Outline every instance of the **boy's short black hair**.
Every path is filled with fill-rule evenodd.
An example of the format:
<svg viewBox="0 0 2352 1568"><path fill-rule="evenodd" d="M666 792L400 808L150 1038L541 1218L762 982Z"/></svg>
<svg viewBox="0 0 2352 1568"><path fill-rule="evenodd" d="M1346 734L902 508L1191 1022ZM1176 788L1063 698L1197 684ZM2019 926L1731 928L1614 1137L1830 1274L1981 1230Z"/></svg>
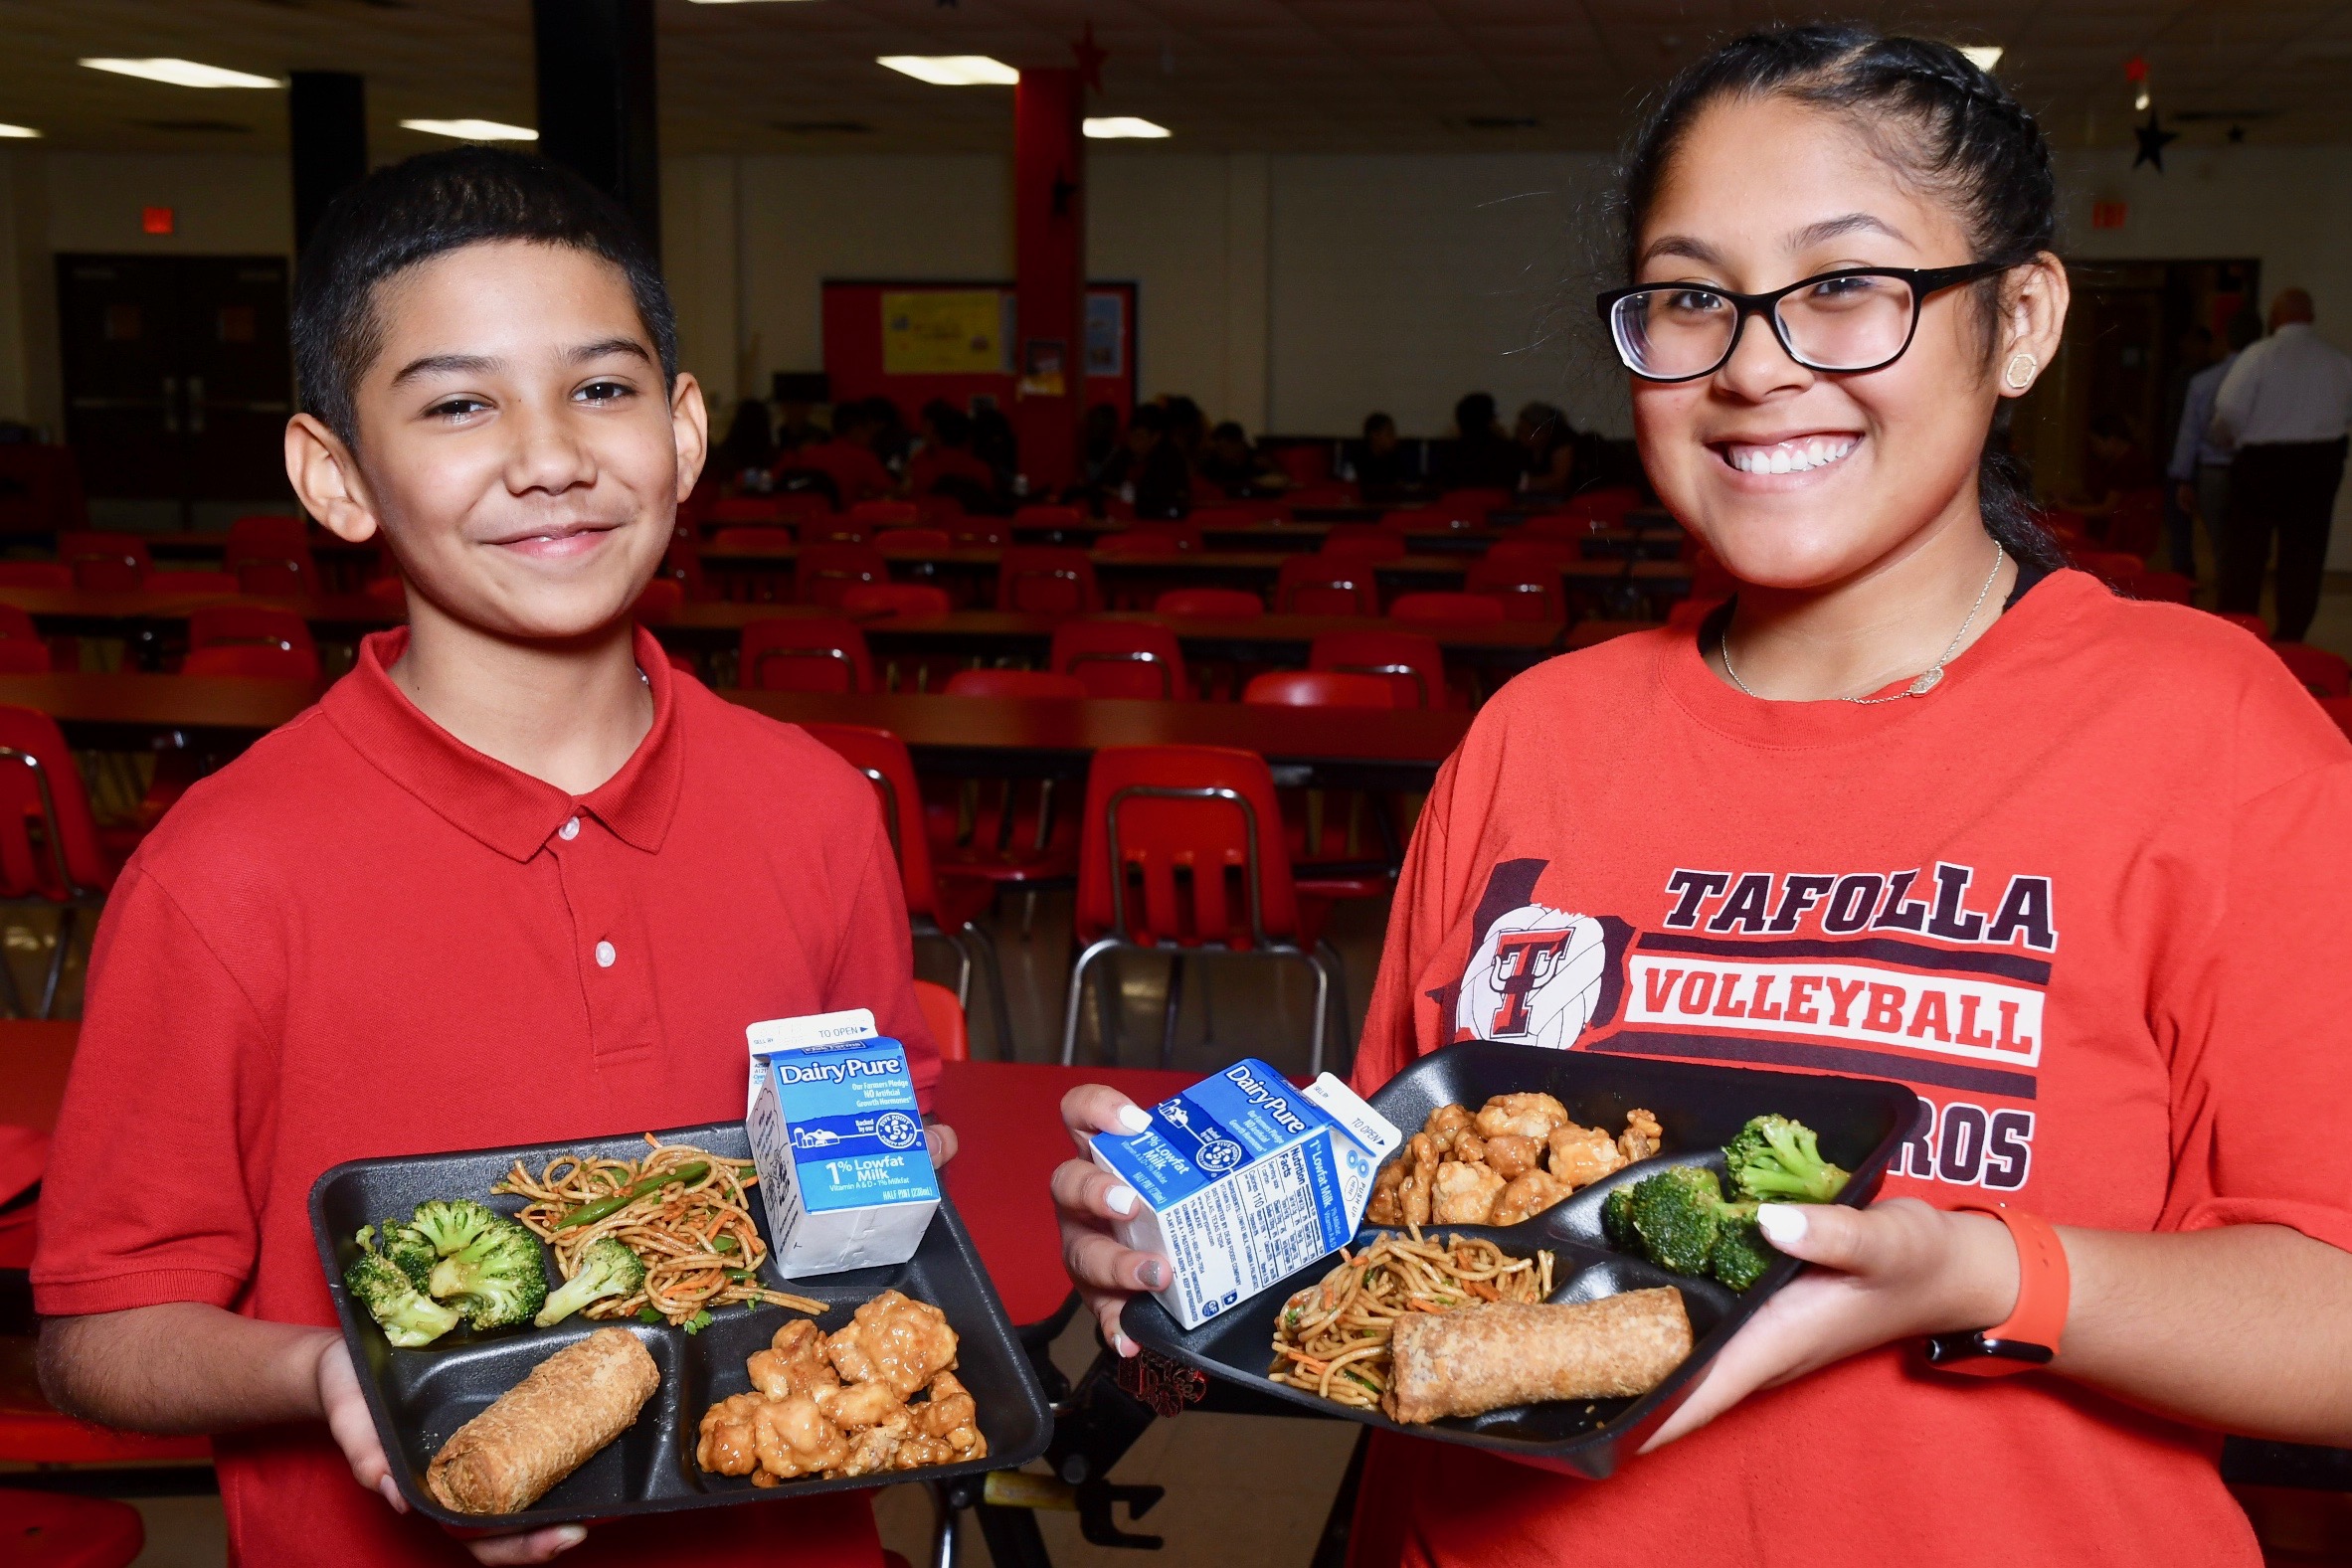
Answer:
<svg viewBox="0 0 2352 1568"><path fill-rule="evenodd" d="M674 311L652 254L629 214L575 172L545 159L490 147L466 146L418 155L375 171L333 202L299 261L290 329L294 370L302 406L347 442L356 442L355 389L382 349L382 328L373 308L376 286L407 268L468 245L512 241L571 247L609 261L625 273L640 318L656 349L666 389L677 373Z"/></svg>

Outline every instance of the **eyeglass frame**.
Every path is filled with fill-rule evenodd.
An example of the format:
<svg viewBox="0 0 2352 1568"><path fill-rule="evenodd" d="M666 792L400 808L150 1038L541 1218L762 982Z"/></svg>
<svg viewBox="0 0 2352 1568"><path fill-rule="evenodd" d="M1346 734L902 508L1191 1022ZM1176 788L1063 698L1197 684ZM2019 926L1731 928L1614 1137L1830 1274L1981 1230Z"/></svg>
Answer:
<svg viewBox="0 0 2352 1568"><path fill-rule="evenodd" d="M1713 284L1671 281L1634 284L1606 291L1596 296L1595 307L1625 368L1633 375L1656 384L1679 384L1714 376L1735 355L1748 318L1760 315L1768 322L1777 343L1794 363L1822 374L1863 374L1882 369L1902 357L1912 343L1927 297L1948 288L2005 272L2024 261L1980 261L1938 268L1856 267L1815 274L1768 293L1740 293ZM1812 364L1797 352L1777 311L1778 302L1797 291L1826 282L1862 275L1901 279L1912 291L1912 317L1901 344L1888 357L1871 365L1834 367ZM1619 302L1636 294L1664 290L1700 291L1732 303L1737 314L1721 357L1703 371L1672 377L1651 375L1626 362L1626 351L1618 336L1612 313Z"/></svg>

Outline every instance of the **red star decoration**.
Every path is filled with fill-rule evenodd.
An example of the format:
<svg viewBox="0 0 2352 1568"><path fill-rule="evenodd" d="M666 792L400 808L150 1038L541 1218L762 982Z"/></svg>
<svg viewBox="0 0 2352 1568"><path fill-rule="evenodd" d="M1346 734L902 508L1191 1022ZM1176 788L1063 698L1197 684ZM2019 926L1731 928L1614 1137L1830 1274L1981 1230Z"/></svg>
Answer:
<svg viewBox="0 0 2352 1568"><path fill-rule="evenodd" d="M1085 23L1082 37L1071 45L1082 81L1088 88L1099 94L1105 91L1101 69L1110 55L1096 43L1090 18Z"/></svg>

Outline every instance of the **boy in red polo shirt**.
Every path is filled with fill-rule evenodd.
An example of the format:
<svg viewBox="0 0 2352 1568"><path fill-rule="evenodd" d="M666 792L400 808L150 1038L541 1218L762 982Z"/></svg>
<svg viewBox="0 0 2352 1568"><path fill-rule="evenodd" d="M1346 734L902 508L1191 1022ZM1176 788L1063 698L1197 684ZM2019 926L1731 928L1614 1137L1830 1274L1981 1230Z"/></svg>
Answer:
<svg viewBox="0 0 2352 1568"><path fill-rule="evenodd" d="M659 1129L741 1116L748 1023L858 1005L909 1046L921 1092L938 1070L911 988L910 937L893 855L867 783L803 733L732 706L673 669L628 610L653 571L705 453L705 413L693 379L674 370L674 323L658 274L624 215L574 176L532 158L465 148L381 170L339 204L304 261L292 328L305 407L286 431L288 473L311 516L354 542L382 531L409 581L410 625L366 639L356 668L319 703L189 793L123 870L92 954L85 1026L48 1172L35 1280L45 1388L62 1408L126 1429L214 1433L225 1512L238 1561L375 1567L543 1560L586 1540L577 1561L655 1564L875 1564L879 1554L866 1501L855 1494L718 1510L679 1527L618 1524L459 1540L403 1509L343 1347L308 1230L306 1195L319 1172L346 1159Z"/></svg>

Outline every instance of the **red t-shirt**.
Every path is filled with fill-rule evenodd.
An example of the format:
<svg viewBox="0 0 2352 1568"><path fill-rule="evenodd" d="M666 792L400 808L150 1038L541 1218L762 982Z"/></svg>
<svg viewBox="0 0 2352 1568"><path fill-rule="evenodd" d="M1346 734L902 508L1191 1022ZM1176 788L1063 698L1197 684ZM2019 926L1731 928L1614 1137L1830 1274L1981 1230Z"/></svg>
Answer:
<svg viewBox="0 0 2352 1568"><path fill-rule="evenodd" d="M673 669L642 630L636 656L656 700L653 727L619 775L578 799L469 749L423 716L384 673L405 647L405 628L367 638L357 668L312 708L190 790L131 860L109 900L92 955L85 1021L47 1172L33 1285L41 1313L84 1314L194 1301L273 1321L334 1324L305 1207L314 1178L344 1159L635 1132L742 1116L749 1023L858 1005L909 1046L920 1088L937 1081L937 1055L911 989L910 935L894 858L868 784L806 734L728 703ZM216 1443L224 1507L240 1561L397 1568L470 1561L439 1527L360 1489L320 1424L220 1436ZM587 1564L873 1564L879 1556L866 1499L852 1494L598 1528L566 1561Z"/></svg>
<svg viewBox="0 0 2352 1568"><path fill-rule="evenodd" d="M843 508L864 500L886 497L894 485L888 469L870 448L847 438L836 437L822 443L804 446L787 457L779 466L779 472L795 468L812 469L823 472L833 480Z"/></svg>
<svg viewBox="0 0 2352 1568"><path fill-rule="evenodd" d="M2044 580L1996 621L1926 698L1874 705L1757 702L1717 678L1688 630L1633 634L1553 660L1514 681L1485 708L1428 798L1401 883L1355 1078L1368 1091L1422 1053L1473 1035L1568 1048L1857 1073L1907 1081L1933 1116L1886 1188L1945 1205L1960 1194L2007 1198L2060 1224L2144 1232L2271 1222L2352 1250L2352 1148L2341 1108L2352 1085L2352 970L2340 953L2352 910L2352 748L2262 646L2212 616L2182 608L2123 601L2071 570ZM2219 1438L2133 1410L2054 1374L1965 1380L1929 1370L1913 1346L1887 1346L1750 1399L1709 1427L1595 1484L1409 1439L1375 1444L1357 1561L1425 1564L1533 1568L1619 1550L1685 1565L2258 1564L2255 1539L2216 1474Z"/></svg>

